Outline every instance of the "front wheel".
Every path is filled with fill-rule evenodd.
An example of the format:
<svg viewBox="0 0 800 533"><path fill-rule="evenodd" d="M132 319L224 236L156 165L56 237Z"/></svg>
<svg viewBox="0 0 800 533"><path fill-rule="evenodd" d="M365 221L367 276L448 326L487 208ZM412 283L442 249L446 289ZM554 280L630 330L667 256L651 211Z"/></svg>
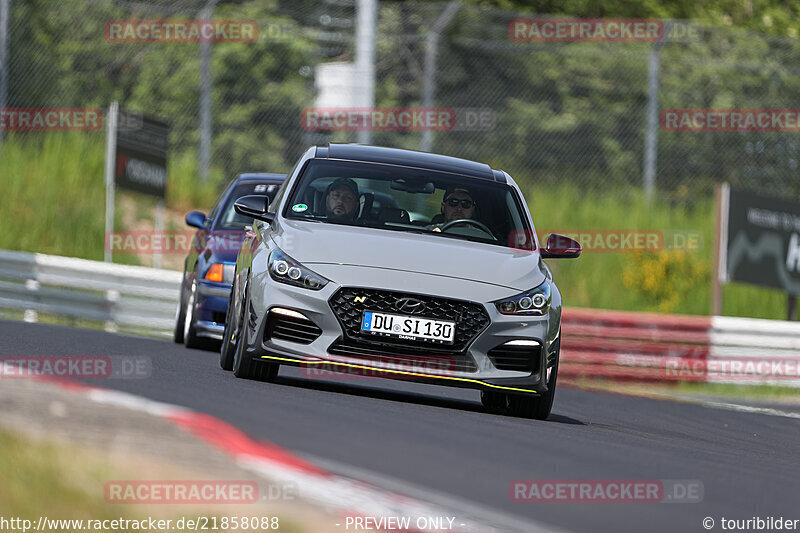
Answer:
<svg viewBox="0 0 800 533"><path fill-rule="evenodd" d="M175 343L182 344L184 343L184 329L186 317L186 311L184 301L184 295L183 282L181 285L179 300L176 312L175 323L173 335L173 339Z"/></svg>
<svg viewBox="0 0 800 533"><path fill-rule="evenodd" d="M554 364L549 368L550 371L547 379L548 391L537 396L532 396L511 395L509 398L509 411L515 416L540 420L546 420L550 414L553 406L556 389L558 368L560 354L556 352Z"/></svg>
<svg viewBox="0 0 800 533"><path fill-rule="evenodd" d="M245 294L241 316L238 326L235 340L236 346L234 354L233 369L234 375L238 378L249 379L266 382L273 381L278 373L279 365L255 360L251 356L247 351L247 344L249 328L249 320L251 315L250 288L249 282L245 288Z"/></svg>
<svg viewBox="0 0 800 533"><path fill-rule="evenodd" d="M236 346L237 335L233 334L238 331L239 325L242 321L241 317L242 313L238 315L238 321L234 321L234 299L235 291L232 287L225 319L225 326L220 351L220 365L223 370L229 371L233 369L234 358L237 345Z"/></svg>
<svg viewBox="0 0 800 533"><path fill-rule="evenodd" d="M206 348L208 343L207 340L197 336L196 325L197 282L193 280L190 290L188 301L184 313L185 316L183 324L183 339L184 345L188 348Z"/></svg>

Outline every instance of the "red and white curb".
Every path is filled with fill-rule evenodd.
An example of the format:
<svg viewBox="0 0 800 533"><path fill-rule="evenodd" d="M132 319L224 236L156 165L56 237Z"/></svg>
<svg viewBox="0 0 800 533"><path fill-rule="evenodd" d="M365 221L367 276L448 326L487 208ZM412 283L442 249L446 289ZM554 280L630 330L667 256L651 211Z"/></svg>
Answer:
<svg viewBox="0 0 800 533"><path fill-rule="evenodd" d="M83 396L96 403L134 410L169 421L210 445L230 454L241 467L280 484L292 484L299 488L299 496L306 501L317 504L341 518L341 522L336 524L346 531L346 517L370 517L378 520L382 517L394 517L406 519L410 526L401 530L405 533L441 533L445 531L455 533L542 532L564 531L559 528L508 515L456 498L352 467L340 465L324 460L306 460L270 442L254 440L237 428L215 417L179 406L152 400L128 393L86 385L78 382L46 376L38 376L33 379L54 384ZM7 372L5 363L0 363L3 373ZM443 523L445 528L429 525ZM416 494L412 498L404 494ZM318 464L327 464L327 469Z"/></svg>

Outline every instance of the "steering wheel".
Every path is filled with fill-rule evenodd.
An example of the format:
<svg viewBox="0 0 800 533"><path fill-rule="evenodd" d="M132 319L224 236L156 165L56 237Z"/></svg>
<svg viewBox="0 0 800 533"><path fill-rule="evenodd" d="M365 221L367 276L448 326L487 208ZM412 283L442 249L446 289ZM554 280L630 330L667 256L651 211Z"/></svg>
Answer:
<svg viewBox="0 0 800 533"><path fill-rule="evenodd" d="M466 224L471 225L475 227L489 235L492 239L497 240L497 239L488 227L482 223L478 221L471 219L456 219L445 224L441 227L441 231L444 232L456 225L461 224Z"/></svg>

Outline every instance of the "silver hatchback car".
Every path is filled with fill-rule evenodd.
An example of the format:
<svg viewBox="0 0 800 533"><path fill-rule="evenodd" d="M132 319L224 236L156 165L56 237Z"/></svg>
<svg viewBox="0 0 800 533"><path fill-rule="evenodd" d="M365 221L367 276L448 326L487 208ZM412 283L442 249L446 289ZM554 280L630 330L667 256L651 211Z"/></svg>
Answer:
<svg viewBox="0 0 800 533"><path fill-rule="evenodd" d="M561 325L561 295L543 258L580 256L580 244L566 237L550 234L546 247L540 247L530 214L520 189L509 175L484 164L440 155L372 146L335 144L310 148L297 163L270 205L264 195L238 198L235 210L255 220L238 255L219 363L238 377L267 381L276 378L280 364L366 375L381 376L480 389L483 403L492 412L541 419L549 417L557 381Z"/></svg>

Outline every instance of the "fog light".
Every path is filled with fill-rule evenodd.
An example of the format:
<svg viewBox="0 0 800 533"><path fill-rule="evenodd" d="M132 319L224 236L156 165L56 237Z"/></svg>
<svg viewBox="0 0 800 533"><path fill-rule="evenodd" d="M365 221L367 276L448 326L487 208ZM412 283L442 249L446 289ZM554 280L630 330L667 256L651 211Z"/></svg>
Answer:
<svg viewBox="0 0 800 533"><path fill-rule="evenodd" d="M499 304L499 308L501 312L509 313L513 313L515 310L515 304L511 301L506 301Z"/></svg>

